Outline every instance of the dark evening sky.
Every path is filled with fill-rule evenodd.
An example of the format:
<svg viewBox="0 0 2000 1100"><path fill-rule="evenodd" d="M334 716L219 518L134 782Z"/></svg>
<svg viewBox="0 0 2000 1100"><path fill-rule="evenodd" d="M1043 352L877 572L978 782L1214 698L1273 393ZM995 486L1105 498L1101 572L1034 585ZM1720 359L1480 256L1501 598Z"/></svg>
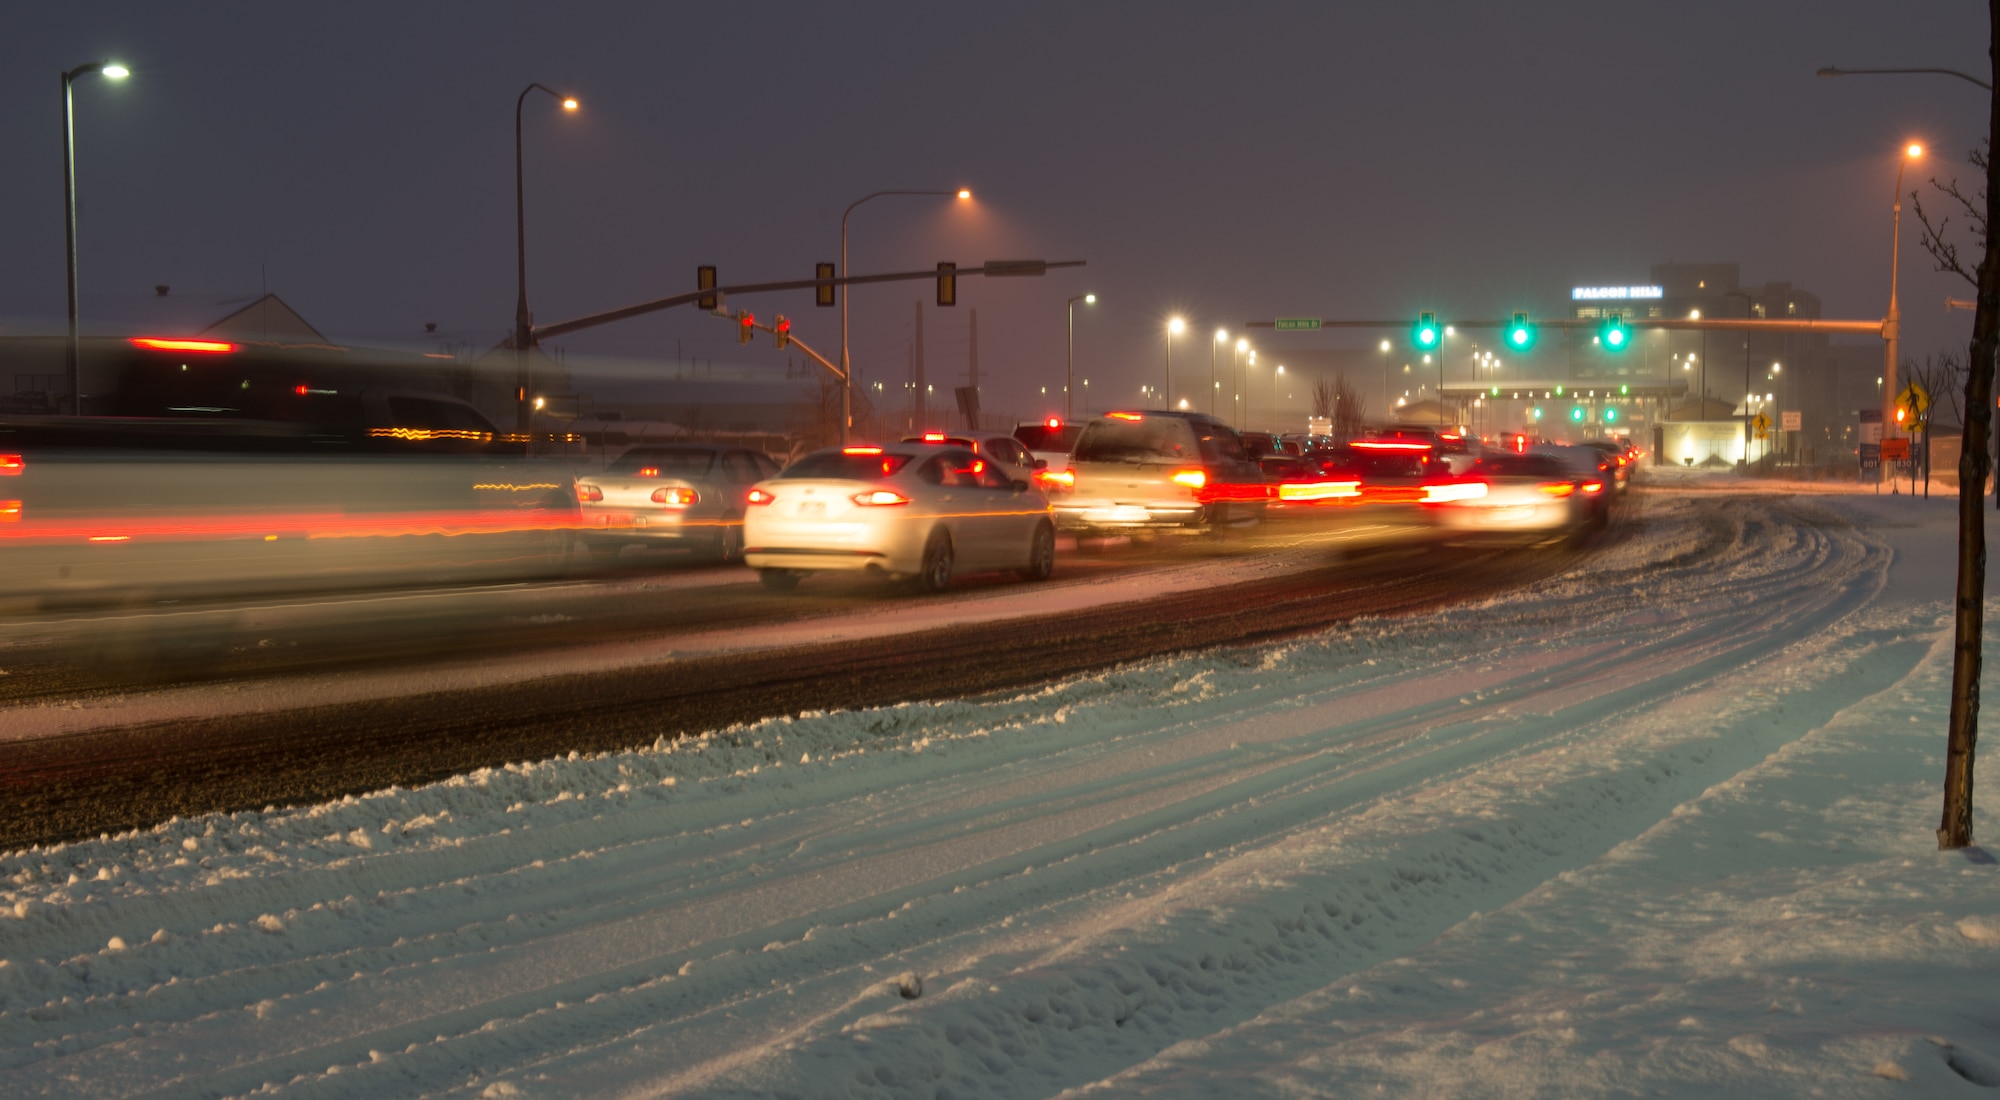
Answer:
<svg viewBox="0 0 2000 1100"><path fill-rule="evenodd" d="M1907 137L1937 149L1904 190L1939 172L1965 174L1964 154L1984 133L1982 93L1949 77L1813 77L1819 66L1946 66L1984 74L1985 9L1967 1L1640 4L662 4L654 3L32 4L10 12L1 41L0 312L11 328L59 325L63 310L58 73L84 61L116 57L134 70L122 85L87 77L76 89L81 270L85 307L101 320L165 282L179 295L253 296L265 282L326 331L357 342L421 341L423 324L487 345L507 332L514 302L512 106L529 80L576 92L584 109L573 117L536 98L525 115L531 300L542 323L689 289L698 263L719 264L726 281L802 277L836 255L841 208L874 189L973 187L976 203L892 197L861 207L850 224L855 273L1012 257L1086 258L1085 270L961 287L961 307L925 319L933 377L963 367L969 307L977 307L989 406L1035 413L1039 385L1061 382L1064 298L1092 289L1102 304L1077 316L1079 372L1123 393L1157 376L1167 315L1183 313L1194 327L1175 353L1203 359L1215 326L1274 316L1499 316L1516 307L1559 316L1571 285L1642 282L1656 261L1739 261L1746 281L1789 280L1822 295L1827 316L1879 317L1885 303L1894 158ZM739 350L725 323L685 309L564 339L572 351L775 361L767 342ZM928 283L855 291L853 351L864 378L901 379L912 310ZM1908 353L1964 344L1971 315L1941 310L1964 286L1932 272L1905 217L1902 291ZM733 303L792 315L806 339L834 346L837 316L800 296Z"/></svg>

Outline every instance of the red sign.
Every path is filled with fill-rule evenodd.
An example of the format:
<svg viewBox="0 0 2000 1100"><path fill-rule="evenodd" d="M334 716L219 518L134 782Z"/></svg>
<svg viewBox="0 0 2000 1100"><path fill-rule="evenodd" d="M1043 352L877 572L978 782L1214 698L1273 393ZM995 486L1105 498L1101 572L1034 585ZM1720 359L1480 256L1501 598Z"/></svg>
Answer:
<svg viewBox="0 0 2000 1100"><path fill-rule="evenodd" d="M1910 456L1910 441L1906 438L1889 438L1883 440L1881 444L1881 457L1886 460L1907 460Z"/></svg>

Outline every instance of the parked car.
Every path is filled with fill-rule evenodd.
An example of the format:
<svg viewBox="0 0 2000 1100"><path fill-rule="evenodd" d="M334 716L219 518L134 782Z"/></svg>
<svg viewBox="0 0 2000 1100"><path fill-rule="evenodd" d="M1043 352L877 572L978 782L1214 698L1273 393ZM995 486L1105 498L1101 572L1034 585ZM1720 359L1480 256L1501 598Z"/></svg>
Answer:
<svg viewBox="0 0 2000 1100"><path fill-rule="evenodd" d="M939 592L962 574L1011 571L1028 580L1046 580L1053 570L1055 532L1046 496L1000 464L963 447L907 443L883 446L853 446L812 452L749 491L744 525L745 559L769 590L789 591L811 572L862 572L914 580L922 591Z"/></svg>
<svg viewBox="0 0 2000 1100"><path fill-rule="evenodd" d="M576 478L583 544L595 558L614 559L629 545L685 547L721 562L740 558L745 500L751 485L778 474L778 465L762 453L737 447L694 443L633 447L611 463L603 473Z"/></svg>
<svg viewBox="0 0 2000 1100"><path fill-rule="evenodd" d="M1078 438L1070 469L1073 480L1071 491L1055 498L1057 524L1083 537L1163 529L1212 530L1257 523L1263 519L1272 492L1260 468L1245 452L1235 432L1204 414L1167 411L1114 411L1088 421Z"/></svg>

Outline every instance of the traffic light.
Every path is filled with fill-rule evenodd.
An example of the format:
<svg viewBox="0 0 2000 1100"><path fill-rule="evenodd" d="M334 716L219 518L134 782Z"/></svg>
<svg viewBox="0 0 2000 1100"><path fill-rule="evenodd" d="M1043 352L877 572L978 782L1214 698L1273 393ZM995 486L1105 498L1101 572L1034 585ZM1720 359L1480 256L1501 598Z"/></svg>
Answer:
<svg viewBox="0 0 2000 1100"><path fill-rule="evenodd" d="M936 304L941 307L951 307L956 305L956 264L951 262L941 262L937 264L936 289Z"/></svg>
<svg viewBox="0 0 2000 1100"><path fill-rule="evenodd" d="M1504 335L1506 346L1515 351L1522 352L1531 349L1536 342L1537 334L1535 326L1531 323L1527 312L1514 312Z"/></svg>
<svg viewBox="0 0 2000 1100"><path fill-rule="evenodd" d="M739 328L739 343L749 345L754 337L755 325L754 315L748 312L740 313L738 318Z"/></svg>
<svg viewBox="0 0 2000 1100"><path fill-rule="evenodd" d="M1579 423L1583 422L1587 416L1586 411L1581 405L1572 406L1569 415L1572 422Z"/></svg>
<svg viewBox="0 0 2000 1100"><path fill-rule="evenodd" d="M823 283L815 288L815 304L819 307L832 307L837 303L836 293L839 287L830 283ZM830 280L836 278L836 265L832 263L817 263L815 270L815 280Z"/></svg>
<svg viewBox="0 0 2000 1100"><path fill-rule="evenodd" d="M1618 409L1614 406L1606 406L1602 413L1602 419L1605 424L1614 424L1618 421L1619 417Z"/></svg>
<svg viewBox="0 0 2000 1100"><path fill-rule="evenodd" d="M717 287L717 267L708 265L698 266L697 275L697 290L712 291ZM715 293L703 295L697 302L698 308L709 311L717 310L720 301Z"/></svg>
<svg viewBox="0 0 2000 1100"><path fill-rule="evenodd" d="M1412 330L1412 341L1418 350L1427 351L1435 349L1442 339L1443 331L1434 312L1422 312Z"/></svg>
<svg viewBox="0 0 2000 1100"><path fill-rule="evenodd" d="M781 314L775 318L772 329L776 349L787 349L791 340L790 334L791 322Z"/></svg>
<svg viewBox="0 0 2000 1100"><path fill-rule="evenodd" d="M1544 410L1540 407L1534 407L1532 410L1532 419L1539 421L1544 416Z"/></svg>
<svg viewBox="0 0 2000 1100"><path fill-rule="evenodd" d="M1600 327L1599 337L1601 346L1613 352L1622 352L1629 346L1631 339L1631 331L1621 313L1609 312L1605 317Z"/></svg>

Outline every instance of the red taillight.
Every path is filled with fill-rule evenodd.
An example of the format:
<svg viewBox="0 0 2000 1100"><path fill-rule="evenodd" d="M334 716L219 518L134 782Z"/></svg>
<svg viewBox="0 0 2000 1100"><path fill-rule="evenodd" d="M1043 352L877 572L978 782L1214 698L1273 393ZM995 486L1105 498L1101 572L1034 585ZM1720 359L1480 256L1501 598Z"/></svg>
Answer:
<svg viewBox="0 0 2000 1100"><path fill-rule="evenodd" d="M230 353L237 350L238 345L228 341L134 337L129 342L138 347L157 350L209 353Z"/></svg>
<svg viewBox="0 0 2000 1100"><path fill-rule="evenodd" d="M926 443L940 443L945 441L946 437L942 432L926 432L922 434L922 441Z"/></svg>
<svg viewBox="0 0 2000 1100"><path fill-rule="evenodd" d="M1603 482L1592 481L1583 483L1581 487L1582 491L1586 494L1593 494L1601 492L1603 488Z"/></svg>
<svg viewBox="0 0 2000 1100"><path fill-rule="evenodd" d="M1075 474L1070 469L1052 471L1048 470L1037 471L1035 477L1046 488L1064 491L1070 491L1074 489Z"/></svg>
<svg viewBox="0 0 2000 1100"><path fill-rule="evenodd" d="M309 390L308 386L304 384L300 384L294 387L294 393L301 396L308 394Z"/></svg>
<svg viewBox="0 0 2000 1100"><path fill-rule="evenodd" d="M578 483L576 487L576 494L579 502L599 502L603 500L602 490L597 486Z"/></svg>
<svg viewBox="0 0 2000 1100"><path fill-rule="evenodd" d="M1138 422L1143 420L1143 414L1125 412L1108 412L1107 417L1133 422Z"/></svg>
<svg viewBox="0 0 2000 1100"><path fill-rule="evenodd" d="M757 506L770 505L776 498L772 493L754 487L746 495L746 504Z"/></svg>
<svg viewBox="0 0 2000 1100"><path fill-rule="evenodd" d="M842 448L842 454L859 455L878 455L882 453L882 448L877 446L851 446Z"/></svg>
<svg viewBox="0 0 2000 1100"><path fill-rule="evenodd" d="M19 522L23 505L20 500L0 500L0 523Z"/></svg>
<svg viewBox="0 0 2000 1100"><path fill-rule="evenodd" d="M1061 419L1056 417L1050 417L1045 422L1045 427L1052 430L1060 429L1062 425Z"/></svg>
<svg viewBox="0 0 2000 1100"><path fill-rule="evenodd" d="M1308 481L1282 483L1277 488L1277 498L1284 501L1341 500L1352 499L1360 496L1361 488L1359 481Z"/></svg>
<svg viewBox="0 0 2000 1100"><path fill-rule="evenodd" d="M891 490L880 489L856 494L851 498L857 505L868 506L894 506L911 503L910 498Z"/></svg>
<svg viewBox="0 0 2000 1100"><path fill-rule="evenodd" d="M1174 483L1195 490L1201 490L1207 483L1207 478L1204 471L1198 469L1176 470L1169 478Z"/></svg>
<svg viewBox="0 0 2000 1100"><path fill-rule="evenodd" d="M1552 482L1542 484L1540 488L1542 492L1553 497L1564 498L1573 495L1577 487L1571 482Z"/></svg>
<svg viewBox="0 0 2000 1100"><path fill-rule="evenodd" d="M672 506L686 507L699 501L699 494L691 488L662 488L654 491L651 495L651 501Z"/></svg>
<svg viewBox="0 0 2000 1100"><path fill-rule="evenodd" d="M24 471L24 457L19 454L0 454L0 476L19 476Z"/></svg>
<svg viewBox="0 0 2000 1100"><path fill-rule="evenodd" d="M1427 443L1406 441L1368 440L1359 440L1351 443L1352 448L1368 450L1416 452L1431 450L1431 445Z"/></svg>
<svg viewBox="0 0 2000 1100"><path fill-rule="evenodd" d="M642 467L638 472L638 476L648 478L654 478L659 476L659 468L655 467Z"/></svg>

